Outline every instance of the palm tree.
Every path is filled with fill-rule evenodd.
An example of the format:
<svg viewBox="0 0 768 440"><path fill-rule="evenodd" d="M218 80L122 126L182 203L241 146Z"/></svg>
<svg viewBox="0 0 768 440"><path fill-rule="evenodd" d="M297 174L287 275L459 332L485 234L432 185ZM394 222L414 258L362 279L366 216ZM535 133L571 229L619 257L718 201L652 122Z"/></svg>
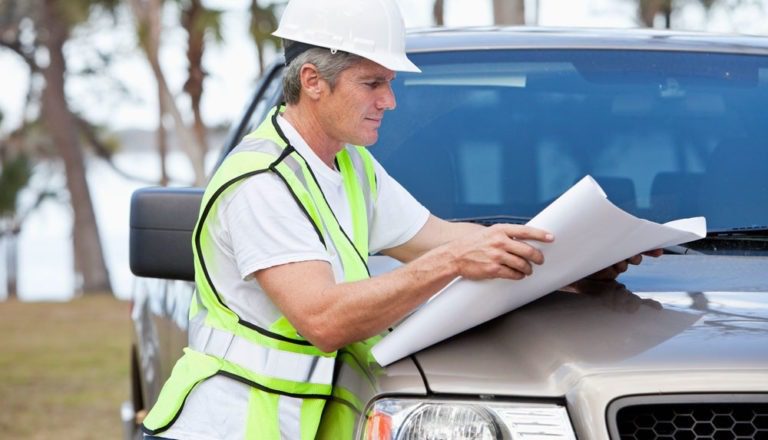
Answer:
<svg viewBox="0 0 768 440"><path fill-rule="evenodd" d="M280 43L279 39L271 34L277 29L278 23L276 12L279 5L274 3L262 7L257 0L251 0L250 11L251 16L250 27L250 33L256 45L259 69L260 73L264 71L265 63L264 55L266 43L270 43L277 47Z"/></svg>
<svg viewBox="0 0 768 440"><path fill-rule="evenodd" d="M207 151L206 128L202 118L201 105L204 81L206 73L202 65L202 61L205 48L205 41L206 35L212 35L218 43L223 40L221 32L221 11L216 10L205 7L200 0L186 0L181 2L181 23L188 35L187 59L188 63L188 76L183 88L190 98L194 121L193 130L198 142L205 152Z"/></svg>
<svg viewBox="0 0 768 440"><path fill-rule="evenodd" d="M173 121L176 132L181 140L180 145L190 160L194 175L195 185L203 186L206 177L204 165L205 151L203 144L199 143L198 138L186 124L169 86L160 62L160 54L162 23L164 0L128 0L132 12L135 20L139 43L146 57L155 78L158 89L158 102L159 110L158 130L161 135L159 139L160 145L164 145L164 115L170 115ZM165 158L161 147L161 161Z"/></svg>
<svg viewBox="0 0 768 440"><path fill-rule="evenodd" d="M17 246L18 236L21 230L21 223L17 211L17 199L20 192L27 184L31 176L31 165L26 155L21 153L16 154L9 145L11 141L7 138L0 140L0 243L4 244L5 252L4 259L5 263L6 293L8 298L17 298L17 265L18 259ZM0 124L3 119L3 115L0 111Z"/></svg>
<svg viewBox="0 0 768 440"><path fill-rule="evenodd" d="M665 29L672 29L672 14L679 1L671 0L636 0L638 5L638 18L645 27L654 27L654 23L657 16L663 15L665 22ZM718 3L719 0L697 0L707 12L711 9L714 4ZM736 4L741 2L736 0Z"/></svg>
<svg viewBox="0 0 768 440"><path fill-rule="evenodd" d="M525 24L525 4L524 0L493 0L493 4L494 24L503 25L521 25Z"/></svg>
<svg viewBox="0 0 768 440"><path fill-rule="evenodd" d="M435 0L433 7L433 16L434 24L438 26L444 26L444 0Z"/></svg>
<svg viewBox="0 0 768 440"><path fill-rule="evenodd" d="M492 0L494 24L501 25L521 25L525 24L525 0ZM435 25L441 26L444 25L444 9L445 4L444 0L435 0L433 4L433 18Z"/></svg>
<svg viewBox="0 0 768 440"><path fill-rule="evenodd" d="M100 6L111 10L116 6L117 0L81 0L77 1L55 0L1 0L0 5L3 19L0 23L0 45L17 54L28 66L32 75L41 77L44 81L40 103L42 120L65 167L66 182L74 217L73 231L74 269L80 281L79 288L83 293L110 292L111 287L88 185L85 176L84 156L77 121L68 104L65 92L67 66L63 50L73 28L88 19L93 8ZM24 23L31 23L34 37L30 39L23 31ZM47 63L39 64L37 54L42 51L48 52Z"/></svg>

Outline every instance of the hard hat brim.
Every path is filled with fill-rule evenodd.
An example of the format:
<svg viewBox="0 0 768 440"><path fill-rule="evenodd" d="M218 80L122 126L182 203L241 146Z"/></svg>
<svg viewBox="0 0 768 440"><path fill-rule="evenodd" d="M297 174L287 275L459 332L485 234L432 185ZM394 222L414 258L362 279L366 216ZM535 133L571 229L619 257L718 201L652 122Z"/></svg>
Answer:
<svg viewBox="0 0 768 440"><path fill-rule="evenodd" d="M337 48L340 50L357 55L374 62L392 71L407 72L421 73L420 68L410 61L405 54L400 55L381 53L366 53L353 50L347 50L344 48ZM307 41L283 34L278 30L271 34L277 37L311 45L317 47L322 47L331 50L331 48L318 45L315 42Z"/></svg>
<svg viewBox="0 0 768 440"><path fill-rule="evenodd" d="M373 57L365 56L363 57L377 63L388 69L393 71L421 73L421 69L408 59L404 54L403 56L391 56Z"/></svg>

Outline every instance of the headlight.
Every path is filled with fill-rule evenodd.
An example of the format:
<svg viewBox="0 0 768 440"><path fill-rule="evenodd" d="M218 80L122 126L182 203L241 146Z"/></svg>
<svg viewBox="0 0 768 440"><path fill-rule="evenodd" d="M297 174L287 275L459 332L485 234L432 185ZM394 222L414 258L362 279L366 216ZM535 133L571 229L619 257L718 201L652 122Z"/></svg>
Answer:
<svg viewBox="0 0 768 440"><path fill-rule="evenodd" d="M368 412L363 440L571 440L575 438L565 407L549 404L490 402L478 401L422 400L389 398L378 400Z"/></svg>

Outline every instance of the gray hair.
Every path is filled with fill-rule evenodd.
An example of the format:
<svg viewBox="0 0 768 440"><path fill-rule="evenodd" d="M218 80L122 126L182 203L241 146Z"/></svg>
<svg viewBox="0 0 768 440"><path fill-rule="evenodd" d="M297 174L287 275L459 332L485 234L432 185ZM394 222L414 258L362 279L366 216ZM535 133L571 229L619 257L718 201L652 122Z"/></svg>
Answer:
<svg viewBox="0 0 768 440"><path fill-rule="evenodd" d="M321 78L327 81L333 92L339 74L343 71L363 60L363 58L357 55L342 51L337 51L333 54L329 49L321 48L312 48L300 54L286 67L283 80L283 90L284 98L287 104L295 104L299 102L301 87L301 83L300 74L301 66L307 63L314 65L317 69ZM284 48L289 46L294 42L287 40L283 40Z"/></svg>

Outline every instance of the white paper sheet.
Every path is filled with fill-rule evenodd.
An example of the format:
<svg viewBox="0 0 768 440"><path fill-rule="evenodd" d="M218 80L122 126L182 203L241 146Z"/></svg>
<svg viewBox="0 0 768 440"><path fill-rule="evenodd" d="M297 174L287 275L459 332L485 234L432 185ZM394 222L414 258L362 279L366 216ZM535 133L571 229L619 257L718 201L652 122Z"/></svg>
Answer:
<svg viewBox="0 0 768 440"><path fill-rule="evenodd" d="M372 354L380 365L385 366L408 355L510 311L617 262L645 251L671 246L703 238L706 234L706 220L701 217L673 221L663 225L634 217L613 205L592 177L586 176L531 220L527 225L552 232L556 238L553 243L529 242L544 252L545 264L534 267L534 273L521 281L499 280L472 281L458 278L405 320L373 347Z"/></svg>

